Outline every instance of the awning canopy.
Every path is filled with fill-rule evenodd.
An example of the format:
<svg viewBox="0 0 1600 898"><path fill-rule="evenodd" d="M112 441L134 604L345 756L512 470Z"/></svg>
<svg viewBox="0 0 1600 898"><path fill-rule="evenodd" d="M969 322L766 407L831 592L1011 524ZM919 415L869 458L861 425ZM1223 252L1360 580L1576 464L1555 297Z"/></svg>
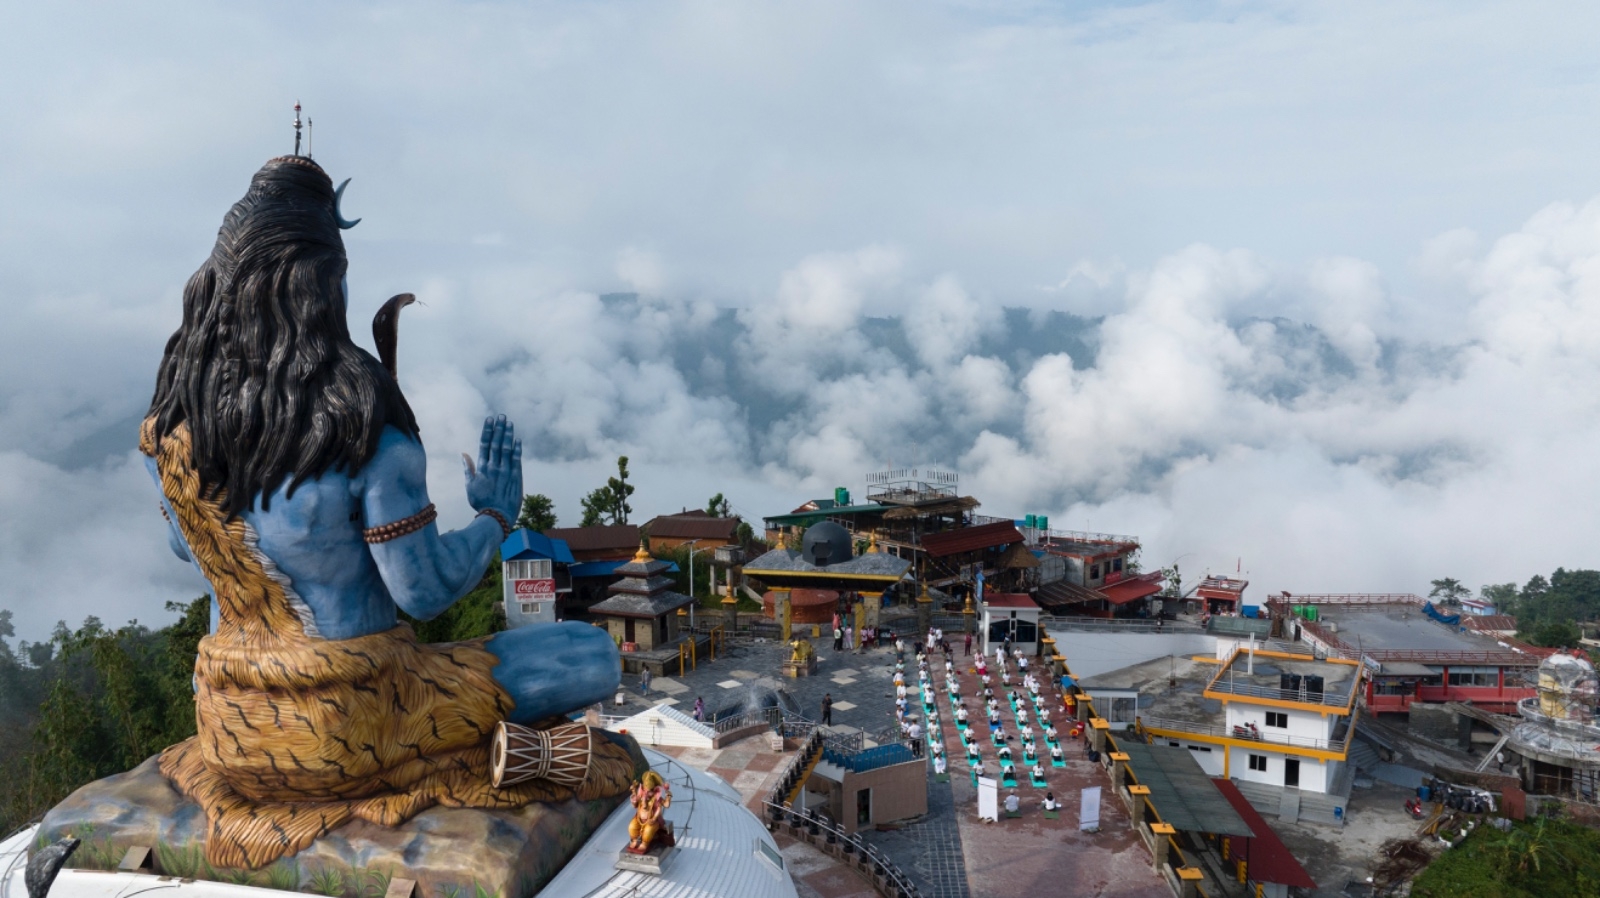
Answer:
<svg viewBox="0 0 1600 898"><path fill-rule="evenodd" d="M1116 746L1130 756L1129 766L1134 779L1151 790L1150 799L1163 821L1182 831L1233 836L1253 836L1254 832L1187 749L1145 744L1131 739L1119 739Z"/></svg>

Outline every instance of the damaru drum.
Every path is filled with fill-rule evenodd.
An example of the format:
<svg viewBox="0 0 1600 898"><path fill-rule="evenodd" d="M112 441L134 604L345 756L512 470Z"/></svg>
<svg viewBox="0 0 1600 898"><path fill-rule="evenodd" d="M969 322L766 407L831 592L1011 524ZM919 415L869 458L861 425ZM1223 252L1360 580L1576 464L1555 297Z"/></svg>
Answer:
<svg viewBox="0 0 1600 898"><path fill-rule="evenodd" d="M582 783L588 772L592 742L590 727L580 723L563 724L547 729L536 729L501 721L496 727L491 746L491 773L493 786L500 788L533 779L543 778L564 786L575 787Z"/></svg>

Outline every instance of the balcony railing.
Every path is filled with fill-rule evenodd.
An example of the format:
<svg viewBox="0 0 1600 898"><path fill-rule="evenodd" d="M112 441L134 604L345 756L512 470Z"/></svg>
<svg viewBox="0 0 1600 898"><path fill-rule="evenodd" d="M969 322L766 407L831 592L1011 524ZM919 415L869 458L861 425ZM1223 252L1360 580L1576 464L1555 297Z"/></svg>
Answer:
<svg viewBox="0 0 1600 898"><path fill-rule="evenodd" d="M1349 705L1354 687L1359 678L1353 675L1350 679L1324 690L1319 696L1304 689L1292 690L1240 682L1230 679L1228 669L1220 672L1207 686L1205 691L1237 696L1336 707L1344 707Z"/></svg>
<svg viewBox="0 0 1600 898"><path fill-rule="evenodd" d="M1355 729L1353 723L1343 727L1343 732L1327 738L1301 736L1278 732L1270 728L1229 727L1217 724L1195 722L1155 716L1140 716L1139 725L1146 730L1154 729L1217 737L1225 737L1291 747L1315 749L1337 753L1347 753Z"/></svg>

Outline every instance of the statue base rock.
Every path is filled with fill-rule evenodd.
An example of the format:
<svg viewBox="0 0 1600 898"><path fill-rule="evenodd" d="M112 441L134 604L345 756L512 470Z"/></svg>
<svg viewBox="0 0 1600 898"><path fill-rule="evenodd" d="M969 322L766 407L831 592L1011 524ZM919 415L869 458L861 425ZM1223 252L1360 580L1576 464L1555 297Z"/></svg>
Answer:
<svg viewBox="0 0 1600 898"><path fill-rule="evenodd" d="M348 895L384 894L390 879L414 879L418 895L489 895L518 898L534 895L572 858L604 820L627 796L591 801L571 800L533 805L513 811L436 807L423 811L402 825L387 827L356 821L335 829L298 854L256 871L218 870L205 861L206 818L200 807L178 792L160 772L154 757L132 770L82 787L44 816L35 843L36 848L72 834L84 842L67 866L78 868L114 869L131 846L149 846L155 855L157 872L181 877L328 893L335 885ZM649 768L636 743L627 741L639 775Z"/></svg>

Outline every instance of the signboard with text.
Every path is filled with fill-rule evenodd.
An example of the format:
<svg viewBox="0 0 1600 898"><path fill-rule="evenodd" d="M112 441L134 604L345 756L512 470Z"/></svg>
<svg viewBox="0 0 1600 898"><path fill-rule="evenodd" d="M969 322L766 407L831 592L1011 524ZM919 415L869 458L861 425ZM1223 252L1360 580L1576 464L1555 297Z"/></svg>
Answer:
<svg viewBox="0 0 1600 898"><path fill-rule="evenodd" d="M525 579L512 581L514 598L523 602L554 601L556 597L556 581L552 579Z"/></svg>

